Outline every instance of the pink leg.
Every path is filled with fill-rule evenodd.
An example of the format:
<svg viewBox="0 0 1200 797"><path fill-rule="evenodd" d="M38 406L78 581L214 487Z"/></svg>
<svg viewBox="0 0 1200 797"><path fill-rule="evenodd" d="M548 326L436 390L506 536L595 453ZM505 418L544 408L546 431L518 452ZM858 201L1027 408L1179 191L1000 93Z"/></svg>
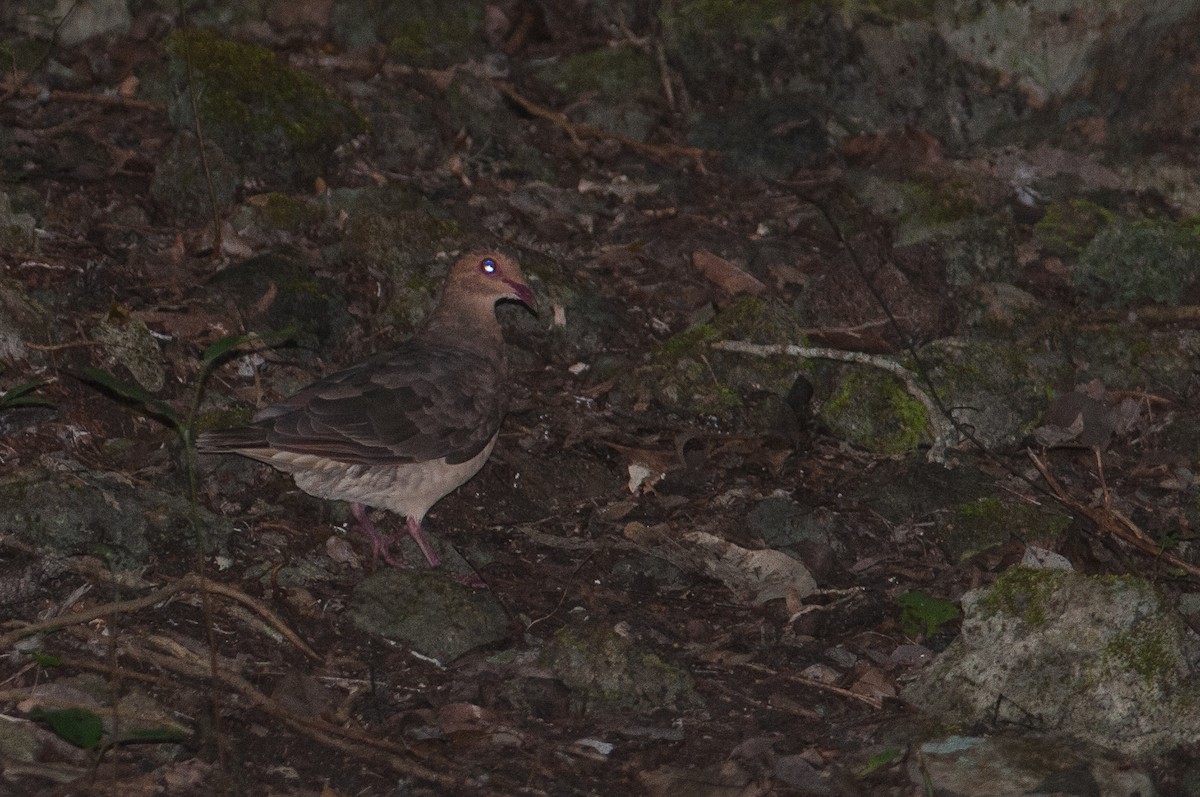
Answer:
<svg viewBox="0 0 1200 797"><path fill-rule="evenodd" d="M407 529L408 533L420 548L431 567L436 567L440 565L440 560L427 537L423 531L420 521L410 517L407 520Z"/></svg>
<svg viewBox="0 0 1200 797"><path fill-rule="evenodd" d="M358 531L370 540L372 548L372 568L376 566L381 555L385 562L391 566L400 568L407 567L403 560L393 557L389 551L388 540L377 531L367 516L366 509L363 504L352 502L351 507L352 514L356 521Z"/></svg>

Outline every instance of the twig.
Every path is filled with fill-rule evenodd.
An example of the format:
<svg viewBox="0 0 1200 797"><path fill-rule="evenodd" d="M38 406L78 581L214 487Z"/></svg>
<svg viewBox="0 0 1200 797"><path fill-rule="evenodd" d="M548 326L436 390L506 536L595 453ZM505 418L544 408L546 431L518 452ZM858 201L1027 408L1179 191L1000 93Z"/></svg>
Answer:
<svg viewBox="0 0 1200 797"><path fill-rule="evenodd" d="M1046 465L1031 449L1027 449L1027 455L1051 489L1058 501L1068 508L1088 518L1097 528L1121 539L1141 551L1181 569L1193 576L1200 577L1200 568L1167 552L1128 517L1110 505L1099 508L1089 507L1070 495L1050 473Z"/></svg>
<svg viewBox="0 0 1200 797"><path fill-rule="evenodd" d="M97 104L104 106L155 111L162 112L166 110L165 104L161 103L116 95L98 94L60 90L54 90L51 94L52 99L67 101Z"/></svg>
<svg viewBox="0 0 1200 797"><path fill-rule="evenodd" d="M138 598L101 604L88 609L30 624L0 636L0 650L7 649L24 637L37 633L73 625L79 625L116 613L128 613L138 611L162 602L181 591L194 590L203 594L218 594L247 606L264 619L306 655L316 660L321 660L320 656L279 618L265 606L236 588L204 579L194 574L190 574L147 595Z"/></svg>
<svg viewBox="0 0 1200 797"><path fill-rule="evenodd" d="M764 345L738 341L724 340L711 344L712 349L764 357L780 355L813 359L825 359L867 365L882 369L897 377L904 385L907 392L919 401L925 408L933 442L927 458L932 462L942 462L945 458L945 452L954 431L953 424L941 411L930 395L919 385L915 375L893 360L860 352L847 351L822 347L806 347L795 345Z"/></svg>
<svg viewBox="0 0 1200 797"><path fill-rule="evenodd" d="M193 130L196 139L200 164L203 172L212 214L214 258L220 258L222 254L222 230L220 216L220 209L217 202L215 187L206 149L197 92L197 83L194 74L189 25L183 7L182 0L179 0L178 7L183 30L183 54L189 103L192 114Z"/></svg>
<svg viewBox="0 0 1200 797"><path fill-rule="evenodd" d="M739 666L776 677L780 677L797 684L829 692L847 698L861 702L877 710L882 709L882 699L860 694L847 689L800 676L790 674L777 671L765 666L752 663L738 663Z"/></svg>
<svg viewBox="0 0 1200 797"><path fill-rule="evenodd" d="M48 44L37 65L27 73L24 79L18 82L16 78L15 55L13 59L14 64L13 68L14 80L11 89L0 96L0 103L5 102L24 88L32 78L33 74L45 66L58 43L59 34L62 27L74 13L80 3L74 1L63 16L57 21L51 33Z"/></svg>
<svg viewBox="0 0 1200 797"><path fill-rule="evenodd" d="M343 728L316 717L293 713L257 689L239 674L219 668L213 673L205 663L199 660L187 661L165 653L159 653L134 645L122 646L122 655L176 674L203 680L212 677L244 697L258 709L317 741L361 758L366 758L385 763L395 771L446 787L460 787L472 785L403 758L413 755L412 751L383 737L352 728Z"/></svg>
<svg viewBox="0 0 1200 797"><path fill-rule="evenodd" d="M573 122L563 113L540 105L520 95L511 84L498 80L490 80L495 87L529 113L537 117L545 119L564 131L576 146L582 147L582 137L615 141L625 147L661 160L667 160L677 157L686 157L692 159L698 172L703 175L708 173L704 163L704 157L713 157L714 153L699 148L673 145L655 145L642 142L591 125Z"/></svg>

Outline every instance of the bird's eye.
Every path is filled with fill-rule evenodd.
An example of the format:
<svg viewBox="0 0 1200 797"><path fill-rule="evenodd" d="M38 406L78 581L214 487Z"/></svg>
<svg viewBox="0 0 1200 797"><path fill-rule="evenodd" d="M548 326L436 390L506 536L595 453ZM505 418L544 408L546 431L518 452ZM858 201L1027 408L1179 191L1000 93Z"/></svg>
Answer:
<svg viewBox="0 0 1200 797"><path fill-rule="evenodd" d="M481 261L480 266L481 271L486 274L492 274L496 272L497 268L496 262L491 258L486 258Z"/></svg>

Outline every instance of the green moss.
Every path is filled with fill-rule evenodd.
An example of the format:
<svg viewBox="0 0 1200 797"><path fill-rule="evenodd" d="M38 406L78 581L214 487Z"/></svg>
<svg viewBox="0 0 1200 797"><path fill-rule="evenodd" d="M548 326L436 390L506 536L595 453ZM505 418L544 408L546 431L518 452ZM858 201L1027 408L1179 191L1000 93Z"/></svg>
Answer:
<svg viewBox="0 0 1200 797"><path fill-rule="evenodd" d="M626 383L641 400L655 399L666 408L729 419L730 412L743 406L743 393L749 390L766 390L784 394L791 385L798 371L809 366L786 356L759 358L711 350L710 344L716 340L733 339L769 344L802 342L802 329L794 311L780 303L768 302L752 297L739 297L718 313L711 322L694 326L671 337L652 353L647 363L628 376Z"/></svg>
<svg viewBox="0 0 1200 797"><path fill-rule="evenodd" d="M272 192L263 196L255 205L260 223L267 229L298 233L308 227L319 223L324 214L319 206L280 192Z"/></svg>
<svg viewBox="0 0 1200 797"><path fill-rule="evenodd" d="M1007 502L995 496L987 496L975 501L961 503L952 507L952 526L947 530L949 547L955 552L955 558L960 560L1012 539L1014 535L1024 538L1049 540L1057 537L1071 521L1070 516L1064 513L1022 502Z"/></svg>
<svg viewBox="0 0 1200 797"><path fill-rule="evenodd" d="M596 49L569 57L560 63L547 68L543 73L544 78L569 95L576 96L589 92L596 92L609 100L644 99L656 97L660 89L657 67L649 55L639 48L628 46Z"/></svg>
<svg viewBox="0 0 1200 797"><path fill-rule="evenodd" d="M1079 255L1101 229L1113 223L1116 215L1101 206L1084 199L1073 199L1052 203L1034 227L1035 241L1049 253L1063 257Z"/></svg>
<svg viewBox="0 0 1200 797"><path fill-rule="evenodd" d="M1154 617L1142 621L1128 631L1117 635L1106 647L1104 653L1121 666L1137 673L1149 684L1177 673L1182 663L1176 655L1178 648L1175 642L1179 634L1166 617Z"/></svg>
<svg viewBox="0 0 1200 797"><path fill-rule="evenodd" d="M40 68L47 56L51 45L33 38L11 38L0 41L0 61L6 72L31 72Z"/></svg>
<svg viewBox="0 0 1200 797"><path fill-rule="evenodd" d="M407 14L394 18L386 28L389 55L402 61L424 65L440 64L453 57L468 54L482 46L482 7L474 5L464 4L456 7L419 11L413 14L410 7Z"/></svg>
<svg viewBox="0 0 1200 797"><path fill-rule="evenodd" d="M1200 280L1200 236L1191 226L1175 224L1166 220L1143 220L1119 221L1099 231L1081 255L1075 270L1077 289L1091 305L1103 307L1122 307L1132 304L1151 302L1166 304L1178 304L1185 292Z"/></svg>
<svg viewBox="0 0 1200 797"><path fill-rule="evenodd" d="M821 405L820 416L828 424L835 435L858 447L886 454L897 454L912 450L928 439L928 419L923 405L909 394L897 379L876 369L850 366L838 370L845 375L838 384L836 392Z"/></svg>
<svg viewBox="0 0 1200 797"><path fill-rule="evenodd" d="M588 707L604 709L645 710L699 703L692 680L687 672L665 661L657 655L640 650L610 627L601 624L582 629L565 628L557 631L541 657L541 664L549 668Z"/></svg>
<svg viewBox="0 0 1200 797"><path fill-rule="evenodd" d="M340 143L369 128L363 115L338 99L315 79L278 61L274 53L265 47L236 43L199 29L177 29L167 41L173 78L183 100L171 106L173 120L180 127L191 128L191 104L185 92L194 87L197 107L206 129L226 153L237 160L251 173L271 174L280 170L278 163L263 163L264 158L285 162L290 176L310 178L321 173L326 159Z"/></svg>
<svg viewBox="0 0 1200 797"><path fill-rule="evenodd" d="M700 324L679 333L671 337L660 346L656 355L666 359L674 359L684 356L688 356L707 351L707 345L717 340L720 334L712 324Z"/></svg>
<svg viewBox="0 0 1200 797"><path fill-rule="evenodd" d="M1065 579L1071 575L1068 571L1017 566L1005 571L994 583L979 605L985 617L1001 614L1019 618L1031 626L1041 626L1047 621L1050 598L1061 588Z"/></svg>
<svg viewBox="0 0 1200 797"><path fill-rule="evenodd" d="M660 14L661 21L675 36L689 36L712 32L726 36L756 38L769 30L781 30L803 10L815 4L788 0L684 0L683 2L665 4Z"/></svg>
<svg viewBox="0 0 1200 797"><path fill-rule="evenodd" d="M940 225L949 224L967 217L979 211L979 204L973 194L971 187L967 182L957 179L936 180L931 178L925 180L904 182L901 187L908 196L912 212L920 223Z"/></svg>
<svg viewBox="0 0 1200 797"><path fill-rule="evenodd" d="M198 433L204 431L230 428L248 424L255 412L252 408L241 406L239 407L227 407L205 411L198 414L196 419L194 432Z"/></svg>
<svg viewBox="0 0 1200 797"><path fill-rule="evenodd" d="M856 18L861 18L869 15L887 20L931 20L938 6L938 0L841 0L841 5Z"/></svg>

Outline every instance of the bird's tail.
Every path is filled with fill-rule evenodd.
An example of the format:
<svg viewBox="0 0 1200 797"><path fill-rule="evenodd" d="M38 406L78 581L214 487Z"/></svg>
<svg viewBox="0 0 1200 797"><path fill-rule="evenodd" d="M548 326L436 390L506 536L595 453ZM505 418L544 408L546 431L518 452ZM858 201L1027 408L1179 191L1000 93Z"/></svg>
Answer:
<svg viewBox="0 0 1200 797"><path fill-rule="evenodd" d="M259 449L268 447L266 430L260 427L250 426L203 432L197 437L196 444L197 451L204 453L224 453L237 452L249 449Z"/></svg>

